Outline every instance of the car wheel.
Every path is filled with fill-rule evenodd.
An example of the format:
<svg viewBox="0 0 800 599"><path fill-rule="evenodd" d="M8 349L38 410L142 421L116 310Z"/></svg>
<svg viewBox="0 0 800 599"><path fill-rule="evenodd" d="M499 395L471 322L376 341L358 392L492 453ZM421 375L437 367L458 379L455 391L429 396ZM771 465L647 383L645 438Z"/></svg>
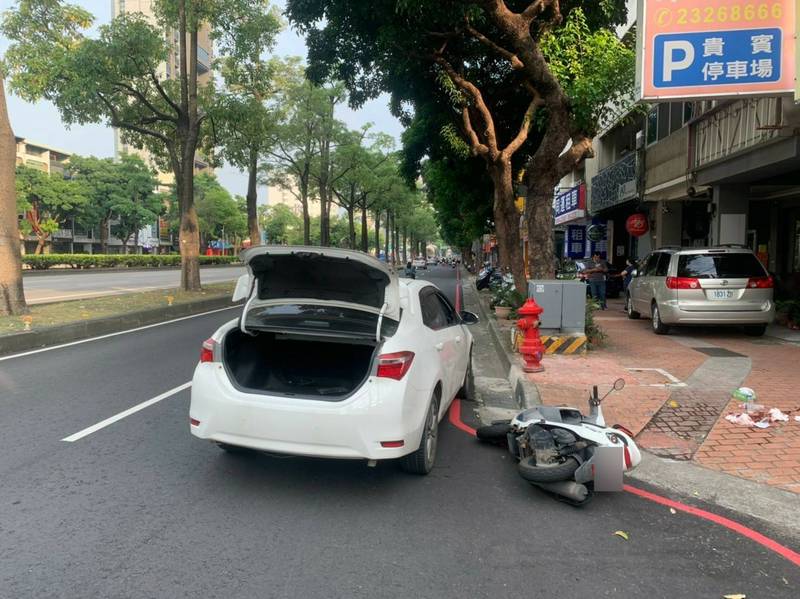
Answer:
<svg viewBox="0 0 800 599"><path fill-rule="evenodd" d="M637 319L640 317L640 313L634 310L632 300L629 294L625 297L626 306L625 304L627 316L630 319Z"/></svg>
<svg viewBox="0 0 800 599"><path fill-rule="evenodd" d="M656 302L653 302L652 307L652 324L653 330L656 334L663 335L668 334L670 327L663 323L660 317L660 311L658 306Z"/></svg>
<svg viewBox="0 0 800 599"><path fill-rule="evenodd" d="M439 399L435 393L431 400L422 436L419 447L412 453L402 458L401 466L403 470L412 474L427 475L433 468L435 460L438 438L438 413Z"/></svg>
<svg viewBox="0 0 800 599"><path fill-rule="evenodd" d="M475 401L475 389L474 378L472 368L472 349L471 347L468 359L468 363L463 383L457 395L461 399L467 401Z"/></svg>
<svg viewBox="0 0 800 599"><path fill-rule="evenodd" d="M767 324L761 324L759 325L745 326L745 331L747 335L755 337L759 337L764 335L767 329Z"/></svg>

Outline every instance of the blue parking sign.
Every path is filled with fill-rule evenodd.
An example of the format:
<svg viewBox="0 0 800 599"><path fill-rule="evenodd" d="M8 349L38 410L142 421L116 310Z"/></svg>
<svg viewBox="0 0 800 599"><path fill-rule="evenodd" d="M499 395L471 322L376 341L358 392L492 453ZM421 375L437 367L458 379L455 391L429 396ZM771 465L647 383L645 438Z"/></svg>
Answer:
<svg viewBox="0 0 800 599"><path fill-rule="evenodd" d="M661 34L654 37L653 85L657 88L675 88L691 86L705 86L739 84L755 84L780 81L781 77L781 57L782 31L778 27L740 30Z"/></svg>

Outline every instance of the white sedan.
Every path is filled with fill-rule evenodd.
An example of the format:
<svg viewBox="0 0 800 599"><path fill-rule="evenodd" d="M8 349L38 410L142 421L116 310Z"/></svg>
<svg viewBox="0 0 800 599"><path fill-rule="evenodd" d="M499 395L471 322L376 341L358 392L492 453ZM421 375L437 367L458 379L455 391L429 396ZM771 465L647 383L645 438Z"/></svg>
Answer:
<svg viewBox="0 0 800 599"><path fill-rule="evenodd" d="M190 427L192 435L215 442L223 449L233 451L243 448L307 456L376 460L401 458L405 470L426 475L435 463L438 425L457 393L472 394L471 353L473 338L466 325L478 321L469 311L458 314L438 288L425 281L401 279L385 264L362 252L330 248L259 246L241 253L249 272L238 281L233 301L246 299L242 316L223 325L203 345L191 388Z"/></svg>

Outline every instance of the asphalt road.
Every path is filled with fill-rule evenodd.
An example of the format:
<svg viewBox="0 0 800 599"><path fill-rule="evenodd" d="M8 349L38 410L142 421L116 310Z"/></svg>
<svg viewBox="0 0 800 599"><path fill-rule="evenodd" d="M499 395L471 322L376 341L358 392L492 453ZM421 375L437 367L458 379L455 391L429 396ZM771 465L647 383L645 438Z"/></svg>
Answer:
<svg viewBox="0 0 800 599"><path fill-rule="evenodd" d="M26 298L29 304L35 304L109 295L115 295L139 291L176 287L180 286L180 269L154 269L146 271L128 271L84 272L61 274L39 274L24 277L24 289ZM205 284L232 281L245 272L242 266L226 267L201 267L201 282Z"/></svg>
<svg viewBox="0 0 800 599"><path fill-rule="evenodd" d="M189 381L203 339L237 310L229 310L135 332L17 358L0 359L0 534L0 599L164 597L277 598L390 597L394 598L535 597L715 598L738 592L750 598L800 597L798 569L781 557L724 528L627 494L600 495L582 510L563 505L522 481L505 451L483 446L450 424L442 424L437 466L427 478L404 474L390 462L371 468L357 462L226 454L189 434L188 391L180 392L74 442L63 442L63 438ZM441 267L420 274L454 293L453 270ZM619 529L630 534L627 541L613 534ZM765 531L781 542L780 531Z"/></svg>

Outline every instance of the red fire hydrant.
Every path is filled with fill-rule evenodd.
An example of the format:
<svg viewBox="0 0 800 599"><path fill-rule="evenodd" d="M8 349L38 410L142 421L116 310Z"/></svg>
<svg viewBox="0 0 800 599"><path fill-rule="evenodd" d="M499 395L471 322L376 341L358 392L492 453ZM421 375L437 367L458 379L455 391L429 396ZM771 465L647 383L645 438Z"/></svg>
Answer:
<svg viewBox="0 0 800 599"><path fill-rule="evenodd" d="M526 372L542 372L544 369L540 362L545 350L540 337L539 328L539 316L544 310L530 297L518 311L520 318L517 322L517 328L523 333L524 337L522 344L520 346L520 351L525 362L523 369Z"/></svg>

